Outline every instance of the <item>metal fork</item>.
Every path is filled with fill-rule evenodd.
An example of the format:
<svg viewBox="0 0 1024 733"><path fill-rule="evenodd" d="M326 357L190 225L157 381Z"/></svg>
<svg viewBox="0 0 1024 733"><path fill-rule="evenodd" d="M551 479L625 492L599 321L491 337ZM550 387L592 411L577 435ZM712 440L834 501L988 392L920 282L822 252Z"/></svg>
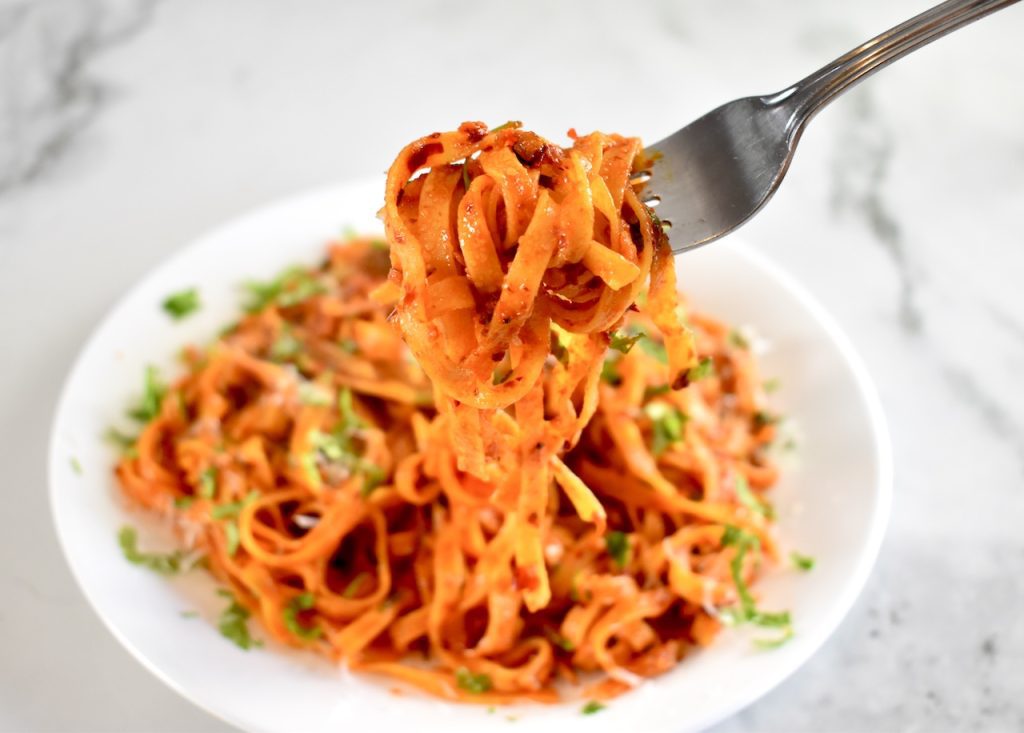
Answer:
<svg viewBox="0 0 1024 733"><path fill-rule="evenodd" d="M654 162L651 171L633 179L644 184L645 202L655 210L670 235L673 252L680 253L699 247L731 232L756 214L775 192L788 169L798 141L808 121L831 100L882 67L948 33L1019 0L948 0L873 38L780 93L734 100L707 114L644 151Z"/></svg>

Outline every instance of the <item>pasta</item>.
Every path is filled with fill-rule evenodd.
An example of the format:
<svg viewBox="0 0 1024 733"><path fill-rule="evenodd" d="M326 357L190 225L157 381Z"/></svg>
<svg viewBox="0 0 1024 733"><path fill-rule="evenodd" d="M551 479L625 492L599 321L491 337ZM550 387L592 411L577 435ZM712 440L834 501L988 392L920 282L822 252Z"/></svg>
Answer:
<svg viewBox="0 0 1024 733"><path fill-rule="evenodd" d="M186 351L187 373L161 394L139 437L117 466L119 484L134 503L175 518L183 540L205 552L209 569L278 642L327 654L356 670L386 675L444 698L490 704L559 699L556 680L580 681L593 698L609 698L675 666L692 647L710 645L723 624L746 622L788 629L788 614L758 611L750 586L778 552L765 493L778 477L768 451L776 432L753 356L742 337L714 319L688 310L677 292L674 267L663 229L642 202L633 174L645 166L638 139L593 133L562 149L513 123L490 131L480 123L465 123L456 131L423 137L402 150L388 174L383 212L387 243L364 237L333 244L321 268L289 270L273 283L257 286L251 312L207 349Z"/></svg>

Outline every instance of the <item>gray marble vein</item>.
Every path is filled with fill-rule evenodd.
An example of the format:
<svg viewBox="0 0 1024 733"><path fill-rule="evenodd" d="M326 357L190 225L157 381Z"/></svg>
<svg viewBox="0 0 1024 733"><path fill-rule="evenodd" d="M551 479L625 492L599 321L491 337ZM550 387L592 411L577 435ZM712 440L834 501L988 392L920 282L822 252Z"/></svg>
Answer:
<svg viewBox="0 0 1024 733"><path fill-rule="evenodd" d="M886 129L886 122L879 117L869 88L862 87L849 95L844 105L846 114L840 132L835 141L835 151L831 166L831 191L830 202L833 212L839 215L851 213L862 218L873 239L886 251L897 271L900 285L898 311L900 322L907 333L916 333L921 329L923 316L915 300L918 275L909 258L905 235L899 224L899 218L885 198L888 170L893 148L892 134Z"/></svg>
<svg viewBox="0 0 1024 733"><path fill-rule="evenodd" d="M153 15L157 0L82 0L78 3L59 0L23 1L0 8L0 69L4 69L0 116L0 191L33 181L58 159L75 138L95 117L109 99L111 90L89 74L89 64L100 54L144 29Z"/></svg>

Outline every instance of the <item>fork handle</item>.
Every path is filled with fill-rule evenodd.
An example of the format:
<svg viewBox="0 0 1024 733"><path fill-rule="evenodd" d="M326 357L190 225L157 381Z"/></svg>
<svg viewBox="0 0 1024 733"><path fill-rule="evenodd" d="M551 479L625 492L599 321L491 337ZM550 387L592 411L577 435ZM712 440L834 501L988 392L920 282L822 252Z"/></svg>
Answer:
<svg viewBox="0 0 1024 733"><path fill-rule="evenodd" d="M859 46L780 93L772 96L769 101L785 107L789 112L787 131L791 142L795 142L807 121L834 98L868 76L892 62L946 34L995 11L1013 4L1019 0L948 0L888 30Z"/></svg>

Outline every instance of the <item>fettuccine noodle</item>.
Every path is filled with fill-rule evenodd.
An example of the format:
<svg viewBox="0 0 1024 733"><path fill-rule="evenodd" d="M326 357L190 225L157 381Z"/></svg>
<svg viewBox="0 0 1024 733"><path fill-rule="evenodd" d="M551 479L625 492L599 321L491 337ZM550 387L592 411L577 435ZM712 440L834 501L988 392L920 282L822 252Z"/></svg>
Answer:
<svg viewBox="0 0 1024 733"><path fill-rule="evenodd" d="M775 433L753 357L743 340L714 319L689 311L678 296L673 259L661 226L643 203L633 176L644 164L638 139L593 133L562 149L513 124L491 131L479 123L465 123L457 131L426 136L405 147L389 170L383 212L387 244L363 237L332 245L323 267L286 273L254 311L207 349L189 351L187 374L171 386L116 473L125 492L137 504L175 517L183 538L205 551L209 568L277 641L329 655L358 670L380 673L449 699L487 703L558 699L554 681L589 673L587 695L608 698L675 666L692 647L710 644L725 621L758 618L748 587L777 552L764 493L778 478L767 452Z"/></svg>

